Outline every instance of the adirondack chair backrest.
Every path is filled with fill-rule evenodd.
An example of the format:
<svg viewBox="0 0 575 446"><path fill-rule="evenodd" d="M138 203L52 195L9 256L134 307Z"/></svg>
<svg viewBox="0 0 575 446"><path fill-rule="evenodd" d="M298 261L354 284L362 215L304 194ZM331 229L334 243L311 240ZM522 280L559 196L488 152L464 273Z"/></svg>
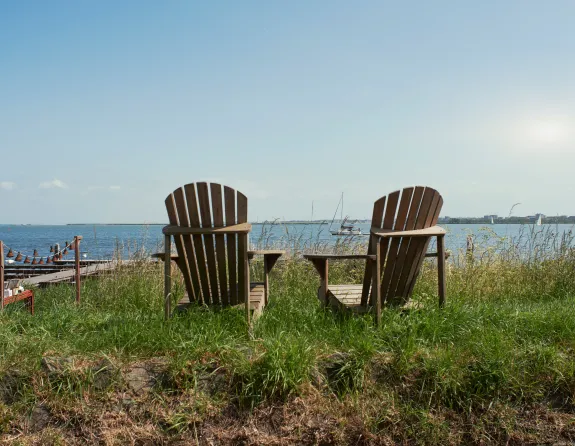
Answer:
<svg viewBox="0 0 575 446"><path fill-rule="evenodd" d="M178 265L182 272L190 301L208 304L233 305L245 302L247 298L246 284L249 280L249 272L247 265L248 236L244 233L229 233L216 235L209 234L187 235L175 235L174 240L178 255ZM214 183L199 182L189 184L177 189L165 199L170 224L184 227L201 228L213 228L229 226L247 222L247 199L245 195L229 187Z"/></svg>
<svg viewBox="0 0 575 446"><path fill-rule="evenodd" d="M416 186L393 192L386 196L382 197L375 202L372 219L372 227L402 231L427 228L436 225L444 201L440 194L433 188L421 186ZM415 238L401 237L403 238L384 239L380 246L380 252L382 276L381 281L381 301L389 303L399 303L406 302L411 295L418 275L424 260L431 237L421 237ZM362 296L362 305L366 305L369 297L372 276L370 268L366 266ZM369 243L368 254L376 254L377 241L372 237Z"/></svg>

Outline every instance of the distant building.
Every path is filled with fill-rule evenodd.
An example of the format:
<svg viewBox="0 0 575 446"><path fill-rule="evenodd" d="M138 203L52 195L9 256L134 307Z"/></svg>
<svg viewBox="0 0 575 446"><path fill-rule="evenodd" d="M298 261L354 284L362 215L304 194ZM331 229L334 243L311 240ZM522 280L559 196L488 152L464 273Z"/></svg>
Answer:
<svg viewBox="0 0 575 446"><path fill-rule="evenodd" d="M536 221L540 218L538 217L545 218L546 218L546 215L540 213L536 213L538 214L527 216L527 218L531 221Z"/></svg>
<svg viewBox="0 0 575 446"><path fill-rule="evenodd" d="M492 218L495 219L499 218L498 215L493 214L491 215L484 215L483 219L488 219L488 220Z"/></svg>

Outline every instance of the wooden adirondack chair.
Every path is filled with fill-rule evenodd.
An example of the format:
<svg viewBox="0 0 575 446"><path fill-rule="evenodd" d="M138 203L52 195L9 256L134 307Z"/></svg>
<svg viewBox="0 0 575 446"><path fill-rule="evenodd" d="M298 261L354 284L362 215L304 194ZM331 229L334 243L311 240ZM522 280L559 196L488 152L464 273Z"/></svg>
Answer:
<svg viewBox="0 0 575 446"><path fill-rule="evenodd" d="M366 255L330 255L316 254L303 256L313 262L321 278L321 283L318 293L320 300L326 304L360 313L375 309L376 323L381 322L381 304L404 304L409 300L425 257L438 257L438 281L439 303L441 307L445 300L445 259L444 240L445 230L436 225L443 202L441 195L435 190L429 187L418 186L405 188L401 191L396 191L377 200L374 205L368 251ZM347 259L366 259L366 267L362 285L329 285L328 280L328 260ZM428 246L432 237L437 237L437 253L427 253Z"/></svg>
<svg viewBox="0 0 575 446"><path fill-rule="evenodd" d="M199 182L186 185L177 189L167 197L165 201L170 224L162 229L165 239L165 253L171 253L172 236L178 254L170 257L182 271L186 290L186 295L179 305L184 307L193 302L208 305L232 305L244 304L248 323L253 312L254 317L259 316L267 303L269 294L268 277L271 270L283 251L248 251L248 235L251 229L247 216L248 201L245 195L229 187L213 183ZM250 283L249 260L258 253L264 255L264 283ZM155 256L165 260L165 315L167 319L171 312L171 261L166 261L165 255L159 254Z"/></svg>

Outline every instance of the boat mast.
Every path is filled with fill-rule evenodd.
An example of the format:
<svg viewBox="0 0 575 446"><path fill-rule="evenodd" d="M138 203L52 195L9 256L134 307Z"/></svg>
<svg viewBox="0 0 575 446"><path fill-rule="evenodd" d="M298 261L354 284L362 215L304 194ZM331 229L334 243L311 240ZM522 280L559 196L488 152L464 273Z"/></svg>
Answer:
<svg viewBox="0 0 575 446"><path fill-rule="evenodd" d="M329 227L331 230L331 228L336 216L337 216L337 212L339 208L340 204L342 204L343 194L342 192L342 198L341 196L339 203L338 201L338 206L337 206L333 217Z"/></svg>

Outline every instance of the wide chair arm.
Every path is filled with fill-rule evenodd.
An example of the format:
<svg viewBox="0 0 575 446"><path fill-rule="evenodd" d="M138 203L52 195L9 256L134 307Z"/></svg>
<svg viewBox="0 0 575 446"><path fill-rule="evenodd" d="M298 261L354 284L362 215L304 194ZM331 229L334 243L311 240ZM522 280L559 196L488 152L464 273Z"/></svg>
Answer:
<svg viewBox="0 0 575 446"><path fill-rule="evenodd" d="M382 238L388 238L411 237L425 237L440 236L444 236L446 233L445 229L439 226L434 226L428 228L415 230L401 231L396 231L388 229L383 229L375 227L372 227L370 231L372 235Z"/></svg>
<svg viewBox="0 0 575 446"><path fill-rule="evenodd" d="M208 227L202 228L178 226L179 225L168 225L163 228L162 231L164 235L214 235L231 234L250 233L252 226L248 223L243 223L239 224L220 227Z"/></svg>
<svg viewBox="0 0 575 446"><path fill-rule="evenodd" d="M263 255L264 259L264 278L265 300L265 304L267 305L269 298L269 275L273 267L277 261L286 251L280 250L248 250L248 260L252 260L255 255Z"/></svg>
<svg viewBox="0 0 575 446"><path fill-rule="evenodd" d="M274 266L279 258L286 253L282 250L248 250L247 255L248 253L248 260L252 260L254 256L259 255L263 255L264 259L264 268L266 276L267 276Z"/></svg>
<svg viewBox="0 0 575 446"><path fill-rule="evenodd" d="M333 260L356 259L362 259L375 260L377 255L359 254L340 254L342 255L336 254L307 254L302 257L308 260L312 261L321 260Z"/></svg>

